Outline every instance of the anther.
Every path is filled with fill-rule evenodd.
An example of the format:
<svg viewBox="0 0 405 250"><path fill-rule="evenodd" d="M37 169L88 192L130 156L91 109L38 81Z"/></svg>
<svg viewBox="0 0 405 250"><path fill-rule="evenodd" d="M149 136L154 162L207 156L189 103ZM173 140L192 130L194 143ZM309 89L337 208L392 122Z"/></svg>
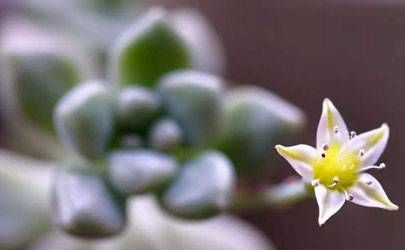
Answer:
<svg viewBox="0 0 405 250"><path fill-rule="evenodd" d="M364 156L365 152L364 148L363 150L362 148L359 152L359 153L361 157Z"/></svg>
<svg viewBox="0 0 405 250"><path fill-rule="evenodd" d="M372 185L372 181L368 181L365 183L369 186Z"/></svg>
<svg viewBox="0 0 405 250"><path fill-rule="evenodd" d="M332 188L336 186L339 182L339 179L336 175L333 179L333 184L329 185L328 187Z"/></svg>
<svg viewBox="0 0 405 250"><path fill-rule="evenodd" d="M319 181L317 178L316 180L312 180L311 183L311 184L313 187L317 187L319 185Z"/></svg>
<svg viewBox="0 0 405 250"><path fill-rule="evenodd" d="M354 197L353 195L345 191L346 200L351 201L353 201Z"/></svg>
<svg viewBox="0 0 405 250"><path fill-rule="evenodd" d="M326 156L325 152L324 154L323 152L321 155L322 158L325 158Z"/></svg>
<svg viewBox="0 0 405 250"><path fill-rule="evenodd" d="M386 164L385 163L381 163L378 165L379 169L382 169L386 167Z"/></svg>
<svg viewBox="0 0 405 250"><path fill-rule="evenodd" d="M338 126L335 126L333 129L333 131L336 135L339 131L339 130Z"/></svg>
<svg viewBox="0 0 405 250"><path fill-rule="evenodd" d="M327 151L329 149L329 145L328 144L324 144L322 147L324 151Z"/></svg>
<svg viewBox="0 0 405 250"><path fill-rule="evenodd" d="M354 131L351 131L350 134L350 139L352 139L358 134Z"/></svg>

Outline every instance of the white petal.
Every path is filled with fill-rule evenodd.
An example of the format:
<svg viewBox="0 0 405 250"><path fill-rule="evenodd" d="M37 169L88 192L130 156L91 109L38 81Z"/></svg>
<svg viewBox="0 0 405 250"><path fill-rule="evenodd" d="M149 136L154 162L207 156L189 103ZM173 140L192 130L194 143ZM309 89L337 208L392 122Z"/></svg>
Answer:
<svg viewBox="0 0 405 250"><path fill-rule="evenodd" d="M322 185L319 185L314 188L315 190L315 194L316 198L319 208L319 215L318 222L320 226L322 225L342 207L345 201L345 194L338 191L333 191L329 189Z"/></svg>
<svg viewBox="0 0 405 250"><path fill-rule="evenodd" d="M383 152L386 146L389 136L389 128L387 124L383 124L380 128L375 129L361 134L352 139L347 143L343 146L342 150L353 151L358 151L360 154L360 150L364 150L364 154L361 158L361 166L369 166L375 164Z"/></svg>
<svg viewBox="0 0 405 250"><path fill-rule="evenodd" d="M349 133L346 125L342 117L339 112L333 104L328 98L323 101L323 107L322 112L317 131L317 148L321 149L324 144L335 143L343 143L349 139ZM337 132L333 130L337 127Z"/></svg>
<svg viewBox="0 0 405 250"><path fill-rule="evenodd" d="M280 155L284 157L290 164L298 174L302 176L306 180L311 180L313 177L313 169L312 165L314 161L320 157L320 156L316 149L310 146L301 144L299 145L289 147L285 147L281 145L276 145L276 149Z"/></svg>
<svg viewBox="0 0 405 250"><path fill-rule="evenodd" d="M355 185L351 188L350 188L349 192L353 197L352 202L363 206L370 207L376 207L385 209L390 210L397 210L398 206L392 203L387 196L378 180L369 174L364 173L360 175L359 179Z"/></svg>

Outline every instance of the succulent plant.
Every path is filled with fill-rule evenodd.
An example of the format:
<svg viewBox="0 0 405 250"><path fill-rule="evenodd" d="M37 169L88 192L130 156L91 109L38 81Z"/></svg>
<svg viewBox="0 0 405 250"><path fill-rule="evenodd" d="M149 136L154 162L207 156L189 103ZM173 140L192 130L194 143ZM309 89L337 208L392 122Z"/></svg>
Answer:
<svg viewBox="0 0 405 250"><path fill-rule="evenodd" d="M233 198L236 193L236 166L244 171L238 171L239 178L244 178L246 172L254 171L257 165L265 165L276 142L302 128L303 116L300 110L266 90L252 87L229 89L222 77L194 69L189 60L192 47L186 47L187 43L172 25L169 14L164 9L152 9L136 21L118 40L112 51L112 78L104 82L92 81L79 84L61 98L55 108L54 119L59 138L69 148L78 153L78 162L84 162L84 169L91 169L92 175L72 177L61 175L56 179L54 197L56 207L55 222L69 233L85 237L104 237L121 229L111 216L97 217L103 210L95 211L91 216L85 212L96 208L97 204L108 203L103 209L112 208L117 201L111 198L106 188L110 187L125 199L142 194L151 194L156 196L162 208L171 215L187 219L203 219L211 217L229 208L233 203ZM88 189L87 195L96 195L100 203L85 203L90 207L82 209L64 203L68 191L57 191L65 188L75 190L74 184L69 185L64 178L77 178L77 183ZM69 219L64 219L64 214L70 215ZM116 210L122 206L115 204Z"/></svg>
<svg viewBox="0 0 405 250"><path fill-rule="evenodd" d="M6 50L5 56L1 58L5 65L6 80L13 96L10 104L5 98L5 103L20 111L20 116L28 127L32 126L32 139L26 141L31 147L29 154L46 159L53 158L58 166L52 186L52 217L54 225L73 235L86 238L104 238L121 233L131 221L128 217L128 205L133 198L148 195L154 198L162 211L174 218L189 220L205 220L230 209L244 208L241 192L237 187L240 180L251 178L251 173L259 174L268 171L274 145L286 142L286 138L293 136L304 126L304 115L298 108L265 89L251 86L232 88L221 75L224 69L223 51L218 39L203 16L197 12L184 10L170 11L160 8L153 8L140 16L119 35L109 51L104 51L106 63L96 63L82 58L85 53L69 53L57 43L50 52L34 48L30 50ZM266 188L265 196L248 197L253 199L266 197L262 205L269 206L278 202L273 197L279 197L283 204L291 197L306 197L304 185L294 185L294 192L290 193ZM36 144L44 138L48 138L51 143ZM59 154L53 154L53 148L58 149Z"/></svg>

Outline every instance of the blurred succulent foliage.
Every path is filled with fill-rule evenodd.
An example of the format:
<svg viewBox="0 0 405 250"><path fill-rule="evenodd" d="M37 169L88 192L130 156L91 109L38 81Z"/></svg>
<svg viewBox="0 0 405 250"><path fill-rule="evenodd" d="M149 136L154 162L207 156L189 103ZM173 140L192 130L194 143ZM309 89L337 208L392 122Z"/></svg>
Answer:
<svg viewBox="0 0 405 250"><path fill-rule="evenodd" d="M108 169L110 181L115 188L126 195L133 195L145 193L158 190L175 176L178 168L176 160L170 156L152 150L138 149L133 150L119 150L112 152L108 159Z"/></svg>
<svg viewBox="0 0 405 250"><path fill-rule="evenodd" d="M88 238L94 238L105 237L117 234L123 230L126 224L126 201L118 193L114 193L99 176L89 170L83 169L83 167L70 166L63 168L57 173L53 190L53 206L54 210L53 215L55 225L59 226L69 233L75 235Z"/></svg>
<svg viewBox="0 0 405 250"><path fill-rule="evenodd" d="M0 249L10 250L13 249L23 249L35 239L48 231L51 227L49 219L50 210L48 201L50 194L49 189L51 185L50 180L52 173L48 169L51 163L40 161L35 161L31 159L22 157L10 152L0 150L0 159L1 164L0 173L0 195L1 199L0 206Z"/></svg>
<svg viewBox="0 0 405 250"><path fill-rule="evenodd" d="M117 42L113 52L115 72L118 83L125 85L137 83L147 86L153 87L156 82L163 74L176 69L190 67L189 56L183 40L173 29L167 19L167 13L162 9L153 9L146 14L127 31L121 35Z"/></svg>
<svg viewBox="0 0 405 250"><path fill-rule="evenodd" d="M139 148L143 146L145 144L143 139L140 135L134 134L127 134L121 137L116 139L120 140L117 142L117 146L118 148L131 149Z"/></svg>
<svg viewBox="0 0 405 250"><path fill-rule="evenodd" d="M164 76L159 82L158 91L161 97L163 105L169 116L173 117L179 124L183 128L186 142L192 146L205 146L213 142L219 131L221 126L222 104L222 99L224 91L223 81L218 77L205 73L194 71L177 71Z"/></svg>
<svg viewBox="0 0 405 250"><path fill-rule="evenodd" d="M89 11L95 11L100 12L104 14L107 14L112 13L117 14L121 13L124 8L130 6L128 5L132 2L140 2L142 1L126 0L76 0L77 1L79 6L89 9Z"/></svg>
<svg viewBox="0 0 405 250"><path fill-rule="evenodd" d="M219 144L219 148L225 152L230 157L237 168L238 172L243 175L250 174L258 174L262 169L274 156L274 145L278 142L288 143L289 140L295 136L302 130L305 120L301 111L297 108L286 101L266 90L257 87L249 86L243 86L235 88L227 93L224 99L225 104L224 127Z"/></svg>
<svg viewBox="0 0 405 250"><path fill-rule="evenodd" d="M168 118L164 118L160 120L153 124L150 130L148 140L148 145L153 148L160 151L167 152L172 152L177 149L183 144L184 138L183 131L180 127L177 122L172 119Z"/></svg>
<svg viewBox="0 0 405 250"><path fill-rule="evenodd" d="M122 89L119 94L116 107L117 111L117 115L119 122L120 126L125 129L134 130L141 130L146 128L159 114L161 107L160 99L156 95L156 94L149 90L138 86L130 86Z"/></svg>
<svg viewBox="0 0 405 250"><path fill-rule="evenodd" d="M219 152L211 151L204 153L193 160L185 164L171 186L161 195L161 205L171 213L181 217L192 219L203 219L211 217L229 206L235 187L235 175L233 167L231 163L225 155Z"/></svg>
<svg viewBox="0 0 405 250"><path fill-rule="evenodd" d="M106 80L90 80L75 74L75 67L82 69L78 63L64 61L56 53L54 57L37 58L25 57L12 67L18 71L18 77L11 84L25 93L15 96L21 107L28 105L30 109L22 115L49 122L52 116L48 112L54 108L53 121L59 140L76 155L65 155L72 164L59 170L53 185L52 206L54 224L71 234L88 238L101 238L118 234L127 225L126 204L132 197L147 194L154 196L163 210L175 217L189 219L205 219L217 215L231 206L236 192L237 177L242 178L267 161L274 144L284 142L284 138L292 134L301 127L303 120L299 110L265 90L251 89L228 90L225 86L225 80L217 75L222 73L224 68L223 50L219 40L207 21L197 12L187 10L169 11L159 8L154 8L135 20L115 42L111 41L128 20L104 16L103 12L87 16L90 22L83 25L81 39L89 38L82 48L90 47L90 52L108 56L109 65L95 76L102 78L109 76ZM74 24L75 29L81 30L80 20L68 11L68 6L85 9L95 3L101 8L126 6L125 0L117 2L102 0L71 2L65 1L59 6L47 0L30 0L30 8L34 8L35 2L47 1L56 9L47 19L60 15L64 22ZM109 43L114 44L112 50L106 49ZM31 115L44 110L40 117ZM99 32L101 27L105 28L106 32Z"/></svg>
<svg viewBox="0 0 405 250"><path fill-rule="evenodd" d="M56 103L64 94L68 90L80 81L80 74L75 65L65 57L51 53L34 53L9 55L11 63L10 67L14 70L13 74L16 91L16 97L25 116L27 118L39 127L52 131L53 127L52 117L53 109Z"/></svg>
<svg viewBox="0 0 405 250"><path fill-rule="evenodd" d="M220 39L216 33L214 28L202 14L196 10L190 9L179 9L169 12L170 18L169 22L171 23L173 28L184 41L189 53L190 60L192 67L201 71L207 72L218 75L222 75L225 71L225 54L223 46Z"/></svg>
<svg viewBox="0 0 405 250"><path fill-rule="evenodd" d="M142 0L61 0L57 1L51 0L16 0L15 3L20 10L27 16L29 16L32 20L50 28L54 28L68 32L73 32L76 36L83 37L90 39L91 43L104 47L111 41L113 36L117 34L136 14L142 7Z"/></svg>
<svg viewBox="0 0 405 250"><path fill-rule="evenodd" d="M96 159L101 157L106 154L114 132L115 126L115 118L112 95L102 82L92 81L83 83L70 91L61 99L55 109L55 114L54 119L56 129L61 140L68 147L74 151L90 159Z"/></svg>
<svg viewBox="0 0 405 250"><path fill-rule="evenodd" d="M82 80L93 75L93 59L75 40L58 32L45 31L26 20L18 18L5 21L0 31L0 102L2 107L1 114L7 122L3 124L4 134L3 140L7 146L17 151L43 158L59 158L66 154L54 136L52 118L54 106L60 97L64 95L68 90Z"/></svg>

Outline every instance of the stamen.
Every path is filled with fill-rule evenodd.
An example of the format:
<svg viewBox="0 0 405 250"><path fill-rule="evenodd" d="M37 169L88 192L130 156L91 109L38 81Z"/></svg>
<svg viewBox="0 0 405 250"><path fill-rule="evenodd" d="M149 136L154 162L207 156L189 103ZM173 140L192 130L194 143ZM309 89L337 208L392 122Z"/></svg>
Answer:
<svg viewBox="0 0 405 250"><path fill-rule="evenodd" d="M333 129L333 131L335 134L339 133L339 127L337 126L336 125Z"/></svg>
<svg viewBox="0 0 405 250"><path fill-rule="evenodd" d="M351 201L353 201L354 197L354 196L346 191L344 191L346 198L346 200Z"/></svg>
<svg viewBox="0 0 405 250"><path fill-rule="evenodd" d="M366 183L369 187L373 182L372 181L367 181Z"/></svg>
<svg viewBox="0 0 405 250"><path fill-rule="evenodd" d="M329 145L328 144L324 144L322 147L324 151L327 151L329 149Z"/></svg>
<svg viewBox="0 0 405 250"><path fill-rule="evenodd" d="M351 131L350 134L350 139L354 139L352 138L356 137L357 133L355 131Z"/></svg>
<svg viewBox="0 0 405 250"><path fill-rule="evenodd" d="M333 184L329 185L328 187L332 188L336 186L339 182L339 179L336 175L333 179Z"/></svg>
<svg viewBox="0 0 405 250"><path fill-rule="evenodd" d="M313 187L317 187L319 184L320 183L318 179L314 180L313 181L312 179L311 184Z"/></svg>
<svg viewBox="0 0 405 250"><path fill-rule="evenodd" d="M359 153L361 157L364 156L365 152L364 148L363 150L362 148L359 152Z"/></svg>
<svg viewBox="0 0 405 250"><path fill-rule="evenodd" d="M325 158L326 156L325 152L324 154L323 152L321 155L322 158Z"/></svg>

